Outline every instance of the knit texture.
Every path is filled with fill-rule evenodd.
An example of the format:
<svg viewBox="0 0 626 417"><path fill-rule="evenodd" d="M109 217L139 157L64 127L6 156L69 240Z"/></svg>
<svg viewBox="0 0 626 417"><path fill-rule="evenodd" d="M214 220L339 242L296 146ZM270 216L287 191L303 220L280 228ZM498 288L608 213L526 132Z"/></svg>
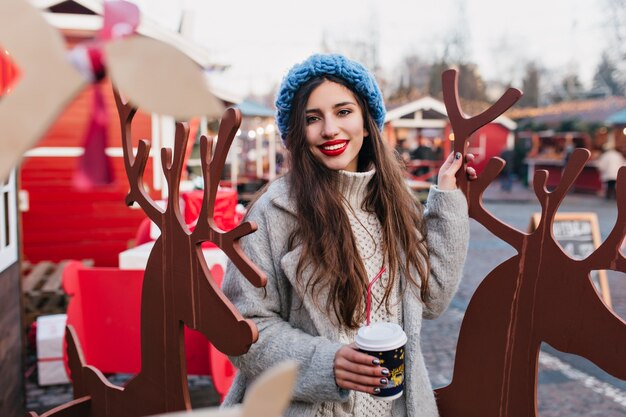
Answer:
<svg viewBox="0 0 626 417"><path fill-rule="evenodd" d="M373 75L362 64L337 54L317 54L292 67L283 79L276 98L276 120L283 142L287 141L288 127L295 94L302 85L314 77L326 75L333 75L344 80L359 94L364 97L372 116L381 131L382 129L386 112L381 91Z"/></svg>
<svg viewBox="0 0 626 417"><path fill-rule="evenodd" d="M367 190L367 186L376 171L372 170L367 172L357 172L339 171L339 190L344 198L344 204L360 257L363 262L370 281L377 276L383 265L382 240L382 228L375 213L364 211L362 206ZM322 403L317 412L315 417L342 417L346 416L373 417L380 417L391 416L392 402L377 399L366 393L351 391L349 400L343 403L333 402ZM371 322L392 322L402 325L401 320L402 314L400 300L400 287L397 280L390 296L390 308L389 312L382 301L389 281L389 271L386 271L372 287ZM345 328L340 330L340 342L347 344L354 342L357 331Z"/></svg>

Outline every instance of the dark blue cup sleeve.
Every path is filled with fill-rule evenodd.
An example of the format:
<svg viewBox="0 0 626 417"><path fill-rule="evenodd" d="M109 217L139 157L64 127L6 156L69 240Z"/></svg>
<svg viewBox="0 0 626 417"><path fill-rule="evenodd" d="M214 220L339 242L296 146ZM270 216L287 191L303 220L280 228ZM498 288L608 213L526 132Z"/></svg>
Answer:
<svg viewBox="0 0 626 417"><path fill-rule="evenodd" d="M379 359L381 367L388 369L390 373L387 377L388 383L386 387L381 387L381 393L372 395L379 397L391 397L403 391L404 387L404 358L405 346L404 346L388 351L370 351L362 349L358 349L362 352L375 357Z"/></svg>

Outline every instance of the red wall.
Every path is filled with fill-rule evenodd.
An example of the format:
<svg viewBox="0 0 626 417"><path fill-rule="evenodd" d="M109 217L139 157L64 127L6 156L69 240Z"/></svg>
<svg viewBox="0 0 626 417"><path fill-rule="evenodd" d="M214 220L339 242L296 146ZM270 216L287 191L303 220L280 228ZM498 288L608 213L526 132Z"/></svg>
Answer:
<svg viewBox="0 0 626 417"><path fill-rule="evenodd" d="M499 156L506 147L509 130L501 124L492 122L481 128L470 137L469 142L469 152L472 152L473 148L479 147L480 139L480 135L484 134L486 136L485 145L485 155L481 158L474 152L477 158L472 165L477 171L479 173L483 170L491 157L495 156ZM448 138L451 132L450 124L448 123L444 130L444 137ZM450 143L448 152L452 152L454 144L444 140L444 143Z"/></svg>
<svg viewBox="0 0 626 417"><path fill-rule="evenodd" d="M482 158L475 152L476 158L473 165L479 174L483 170L491 157L496 156L500 156L501 152L506 148L507 141L508 129L498 123L489 123L489 124L481 128L470 137L469 151L471 152L473 147L479 147L480 138L481 134L486 136L485 145L485 152Z"/></svg>
<svg viewBox="0 0 626 417"><path fill-rule="evenodd" d="M78 159L74 157L50 157L25 157L21 167L21 190L28 192L29 210L22 213L22 237L24 259L34 262L45 260L59 261L65 259L93 259L98 266L117 266L119 252L126 249L133 238L141 221L145 216L142 210L128 208L124 202L128 187L122 159L118 157L112 158L115 172L115 184L85 192L76 190L71 183ZM39 143L37 147L81 147L91 108L91 89L87 88L71 103ZM106 81L102 86L109 114L108 147L121 147L121 136L118 116L110 84ZM133 128L133 141L135 145L140 138L150 138L151 125L150 116L138 112L134 119ZM152 184L152 166L150 161L145 174L146 183Z"/></svg>

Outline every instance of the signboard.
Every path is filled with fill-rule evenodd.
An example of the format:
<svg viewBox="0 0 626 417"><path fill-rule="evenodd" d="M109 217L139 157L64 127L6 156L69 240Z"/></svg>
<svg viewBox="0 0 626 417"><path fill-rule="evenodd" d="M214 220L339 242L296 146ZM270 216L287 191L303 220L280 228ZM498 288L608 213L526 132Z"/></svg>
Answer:
<svg viewBox="0 0 626 417"><path fill-rule="evenodd" d="M597 217L595 213L587 212L589 213L556 213L553 227L553 233L556 240L567 254L573 258L578 260L583 259L590 255L601 243L600 235ZM610 292L606 273L603 269L598 271L592 271L591 276L593 281L601 295L605 303L610 307L612 307ZM534 231L538 225L541 218L541 213L534 213L531 222L529 229L530 232Z"/></svg>

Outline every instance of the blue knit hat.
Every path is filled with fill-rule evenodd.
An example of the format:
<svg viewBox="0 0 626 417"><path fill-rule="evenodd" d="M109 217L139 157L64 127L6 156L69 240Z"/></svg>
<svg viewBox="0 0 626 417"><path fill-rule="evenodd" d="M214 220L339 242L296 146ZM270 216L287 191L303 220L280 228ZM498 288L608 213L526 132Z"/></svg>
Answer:
<svg viewBox="0 0 626 417"><path fill-rule="evenodd" d="M276 98L276 120L283 142L285 142L295 94L302 85L314 77L326 75L332 75L344 80L359 94L364 97L373 118L378 127L382 130L386 111L380 89L374 77L364 66L341 55L335 54L317 54L310 57L301 63L294 65L283 79Z"/></svg>

